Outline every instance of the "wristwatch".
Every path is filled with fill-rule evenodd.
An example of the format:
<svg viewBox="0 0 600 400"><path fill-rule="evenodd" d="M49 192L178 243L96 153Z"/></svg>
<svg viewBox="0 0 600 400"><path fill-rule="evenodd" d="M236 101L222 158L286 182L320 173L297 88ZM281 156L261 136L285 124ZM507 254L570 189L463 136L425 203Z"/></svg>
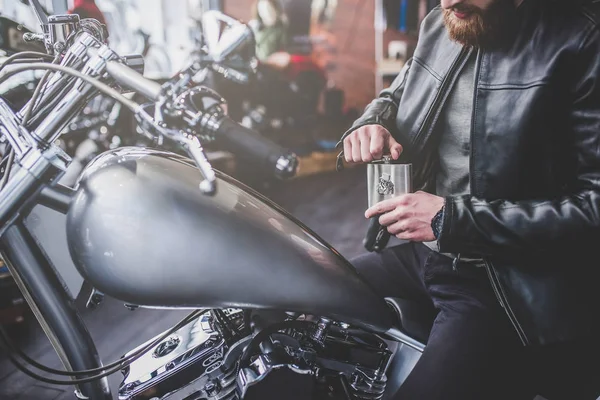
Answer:
<svg viewBox="0 0 600 400"><path fill-rule="evenodd" d="M432 220L431 223L431 227L434 235L436 239L437 240L441 234L443 225L444 217L444 212L445 206L443 206L436 214Z"/></svg>

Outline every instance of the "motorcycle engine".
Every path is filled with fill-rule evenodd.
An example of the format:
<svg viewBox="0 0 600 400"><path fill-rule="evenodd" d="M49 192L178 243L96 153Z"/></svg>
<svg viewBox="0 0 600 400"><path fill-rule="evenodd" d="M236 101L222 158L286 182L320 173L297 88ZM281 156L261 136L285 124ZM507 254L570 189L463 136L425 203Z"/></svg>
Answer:
<svg viewBox="0 0 600 400"><path fill-rule="evenodd" d="M392 354L383 340L376 336L327 319L263 311L251 312L233 309L208 311L170 336L123 370L124 378L119 390L119 400L276 400L362 400L383 398L386 384L386 373Z"/></svg>

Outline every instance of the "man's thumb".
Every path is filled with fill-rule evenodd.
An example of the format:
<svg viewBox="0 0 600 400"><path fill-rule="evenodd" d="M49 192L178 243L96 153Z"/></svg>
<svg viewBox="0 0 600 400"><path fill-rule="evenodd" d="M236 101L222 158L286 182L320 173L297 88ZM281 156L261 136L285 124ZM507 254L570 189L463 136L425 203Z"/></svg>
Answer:
<svg viewBox="0 0 600 400"><path fill-rule="evenodd" d="M403 149L402 145L397 142L394 138L390 136L388 140L388 147L390 151L390 153L393 159L396 160L399 158L401 153L402 153Z"/></svg>

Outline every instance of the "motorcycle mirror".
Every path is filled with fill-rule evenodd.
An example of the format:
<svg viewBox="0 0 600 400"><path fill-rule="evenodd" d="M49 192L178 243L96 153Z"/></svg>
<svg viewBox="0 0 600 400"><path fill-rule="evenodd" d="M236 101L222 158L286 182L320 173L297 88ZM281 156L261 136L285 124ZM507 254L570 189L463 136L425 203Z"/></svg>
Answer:
<svg viewBox="0 0 600 400"><path fill-rule="evenodd" d="M253 41L253 35L249 27L245 25L239 25L230 29L222 35L218 48L213 56L217 62L223 60L233 53L241 50L249 43Z"/></svg>
<svg viewBox="0 0 600 400"><path fill-rule="evenodd" d="M220 62L233 53L242 49L247 45L251 43L253 44L254 38L252 31L247 25L218 11L211 10L206 12L202 15L202 24L203 36L208 54L214 61Z"/></svg>
<svg viewBox="0 0 600 400"><path fill-rule="evenodd" d="M202 30L202 37L208 53L211 54L215 52L215 50L218 46L218 42L221 36L222 30L222 23L218 16L218 12L208 11L203 14L201 18Z"/></svg>

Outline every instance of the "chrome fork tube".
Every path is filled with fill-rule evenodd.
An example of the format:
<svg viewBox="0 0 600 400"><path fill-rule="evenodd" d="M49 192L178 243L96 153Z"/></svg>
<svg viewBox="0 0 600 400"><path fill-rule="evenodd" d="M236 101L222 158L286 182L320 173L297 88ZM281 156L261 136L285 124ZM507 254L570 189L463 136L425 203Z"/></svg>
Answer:
<svg viewBox="0 0 600 400"><path fill-rule="evenodd" d="M103 367L94 343L63 283L29 232L20 220L7 228L0 240L0 253L21 291L26 299L64 366L68 371L93 369ZM107 378L78 386L77 397L81 399L104 400L111 400L112 396Z"/></svg>
<svg viewBox="0 0 600 400"><path fill-rule="evenodd" d="M2 233L10 219L14 219L18 214L18 210L23 207L24 203L34 195L45 182L52 181L60 172L65 170L69 157L56 146L51 146L45 149L38 149L30 133L18 125L16 116L4 102L0 101L0 132L5 140L12 145L16 156L12 172L0 194L0 234Z"/></svg>
<svg viewBox="0 0 600 400"><path fill-rule="evenodd" d="M102 44L93 36L87 33L83 32L77 38L69 49L65 54L60 64L69 67L76 69L80 69L89 59L88 51L93 48L99 48ZM46 100L51 99L57 95L59 91L65 87L65 81L70 81L74 79L61 72L54 72L42 90L43 94L34 106L33 114L39 104L43 104ZM29 106L29 102L17 113L17 117L21 120L25 111Z"/></svg>
<svg viewBox="0 0 600 400"><path fill-rule="evenodd" d="M17 158L21 158L26 152L31 144L26 142L26 139L23 138L19 120L12 110L4 100L0 98L0 137L7 140L10 144Z"/></svg>
<svg viewBox="0 0 600 400"><path fill-rule="evenodd" d="M66 125L87 102L96 91L94 87L87 83L78 81L75 85L39 125L32 134L39 140L46 143L52 143L59 137L62 130ZM107 61L118 58L118 55L107 46L103 45L92 55L86 64L81 70L81 73L93 77L100 77L105 71Z"/></svg>

